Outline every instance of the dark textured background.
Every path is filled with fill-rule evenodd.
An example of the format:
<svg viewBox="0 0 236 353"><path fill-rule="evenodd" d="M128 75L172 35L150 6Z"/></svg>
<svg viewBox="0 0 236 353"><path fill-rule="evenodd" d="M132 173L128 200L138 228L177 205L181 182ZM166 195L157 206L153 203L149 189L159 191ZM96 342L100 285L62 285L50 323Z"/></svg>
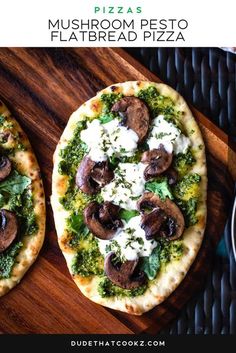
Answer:
<svg viewBox="0 0 236 353"><path fill-rule="evenodd" d="M164 81L182 94L186 100L192 104L236 141L236 55L218 48L129 48L128 52ZM232 251L230 227L230 218L216 252L211 270L204 288L190 301L182 311L180 316L162 333L179 334L236 334L236 265Z"/></svg>

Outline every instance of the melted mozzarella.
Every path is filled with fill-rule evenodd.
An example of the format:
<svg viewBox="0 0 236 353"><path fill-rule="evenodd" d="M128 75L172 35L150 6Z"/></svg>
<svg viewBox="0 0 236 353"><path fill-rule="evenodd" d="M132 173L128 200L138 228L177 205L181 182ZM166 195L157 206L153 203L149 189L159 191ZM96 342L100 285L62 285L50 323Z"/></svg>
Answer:
<svg viewBox="0 0 236 353"><path fill-rule="evenodd" d="M102 124L98 119L94 119L91 123L88 123L87 129L81 131L80 139L88 146L89 152L88 154L93 161L100 162L105 160L113 155L119 156L122 155L128 156L132 156L137 148L138 136L133 130L128 128L124 126L119 126L119 119L114 119L106 124Z"/></svg>
<svg viewBox="0 0 236 353"><path fill-rule="evenodd" d="M102 189L101 193L104 200L113 202L115 204L125 209L130 210L136 209L137 200L145 190L145 181L143 173L146 166L142 163L134 164L136 163L120 163L118 167L116 168L114 173L115 175L113 181L108 184Z"/></svg>
<svg viewBox="0 0 236 353"><path fill-rule="evenodd" d="M129 222L125 223L124 228L118 231L115 237L111 240L100 240L100 238L98 243L100 251L105 257L108 252L106 247L114 241L116 245L113 248L114 252L116 249L120 252L121 258L128 260L134 260L138 258L151 255L153 249L157 246L157 242L154 240L148 240L146 239L144 230L140 227L141 220L141 216L137 216L130 219Z"/></svg>
<svg viewBox="0 0 236 353"><path fill-rule="evenodd" d="M147 141L150 150L157 148L162 144L168 153L174 152L174 154L185 153L190 145L190 141L189 138L182 134L180 129L177 128L173 123L166 121L163 115L160 115L154 119L152 126L153 126Z"/></svg>

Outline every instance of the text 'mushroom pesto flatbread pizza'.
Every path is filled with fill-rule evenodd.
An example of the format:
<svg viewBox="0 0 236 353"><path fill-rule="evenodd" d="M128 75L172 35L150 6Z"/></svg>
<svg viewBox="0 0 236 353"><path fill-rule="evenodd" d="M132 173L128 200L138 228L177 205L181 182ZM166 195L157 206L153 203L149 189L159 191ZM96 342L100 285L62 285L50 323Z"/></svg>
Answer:
<svg viewBox="0 0 236 353"><path fill-rule="evenodd" d="M182 281L194 260L202 242L206 221L206 189L207 185L205 151L203 140L198 126L184 99L175 91L164 84L136 81L115 84L101 91L72 114L58 144L54 156L53 185L51 198L59 244L64 255L70 272L75 282L85 296L96 303L132 314L139 315L148 311L167 298Z"/></svg>
<svg viewBox="0 0 236 353"><path fill-rule="evenodd" d="M0 100L0 297L4 295L18 283L35 260L41 248L44 239L45 227L45 203L43 186L37 161L27 137L17 122L12 116L4 104Z"/></svg>

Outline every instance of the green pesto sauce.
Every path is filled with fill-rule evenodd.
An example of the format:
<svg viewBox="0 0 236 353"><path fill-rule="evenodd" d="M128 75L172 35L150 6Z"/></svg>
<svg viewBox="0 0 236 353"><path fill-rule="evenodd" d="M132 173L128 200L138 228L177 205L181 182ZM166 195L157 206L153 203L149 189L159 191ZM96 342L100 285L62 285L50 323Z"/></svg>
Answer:
<svg viewBox="0 0 236 353"><path fill-rule="evenodd" d="M137 288L130 290L123 289L118 286L114 285L108 278L104 276L100 281L98 285L98 291L101 297L111 297L115 296L122 297L135 297L144 294L148 287L148 285L151 281ZM158 267L156 272L156 276L161 268L162 268L171 261L180 259L183 253L183 244L181 240L171 242L163 240L160 240L158 246L160 250L157 252L158 260L156 263ZM143 258L141 258L138 266L141 266Z"/></svg>
<svg viewBox="0 0 236 353"><path fill-rule="evenodd" d="M10 277L11 275L12 270L15 263L16 256L17 256L20 250L23 245L21 242L19 242L10 246L7 250L0 254L0 279L5 279Z"/></svg>
<svg viewBox="0 0 236 353"><path fill-rule="evenodd" d="M182 211L185 219L185 223L186 227L192 226L198 222L197 216L196 216L200 187L201 176L196 173L191 173L186 175L181 179L176 184L173 189L173 193L175 197L175 201L178 205Z"/></svg>
<svg viewBox="0 0 236 353"><path fill-rule="evenodd" d="M180 180L177 183L174 187L173 190L175 198L187 201L192 197L194 197L198 196L199 190L199 184L201 180L201 176L199 174L195 173L191 173L186 175Z"/></svg>
<svg viewBox="0 0 236 353"><path fill-rule="evenodd" d="M14 156L17 151L25 151L26 149L25 145L21 142L21 137L19 133L20 132L14 131L14 126L12 122L7 119L9 118L2 116L4 115L0 115L0 133L3 132L0 136L0 153L7 156L10 155ZM6 130L11 134L11 138L14 139L14 146L9 148L6 144L8 141L8 137L9 137L8 133L4 134L4 130L5 132Z"/></svg>
<svg viewBox="0 0 236 353"><path fill-rule="evenodd" d="M14 195L10 198L8 207L10 211L12 211L16 214L20 227L20 228L19 232L21 236L27 235L31 235L35 234L38 230L38 226L35 213L34 212L34 207L33 198L31 192L27 189L20 195Z"/></svg>
<svg viewBox="0 0 236 353"><path fill-rule="evenodd" d="M69 175L70 177L74 177L79 164L82 159L87 151L87 147L85 143L82 142L80 138L80 134L82 130L86 129L87 125L86 121L79 121L76 128L74 132L73 138L71 139L66 147L60 151L60 154L61 160L59 164L59 173L63 175Z"/></svg>
<svg viewBox="0 0 236 353"><path fill-rule="evenodd" d="M198 221L196 214L198 202L198 198L196 197L193 197L188 200L189 201L178 200L177 198L176 202L177 204L180 208L184 216L185 221L185 225L187 228L197 223Z"/></svg>
<svg viewBox="0 0 236 353"><path fill-rule="evenodd" d="M182 128L181 123L179 119L181 114L181 112L176 110L175 105L172 99L168 97L161 95L158 91L155 86L150 86L147 88L139 91L137 95L137 97L143 100L148 106L150 111L153 118L157 117L159 115L164 115L164 116L166 120L171 122L175 125L182 130Z"/></svg>
<svg viewBox="0 0 236 353"><path fill-rule="evenodd" d="M111 109L114 104L115 103L123 97L123 94L119 93L105 93L101 95L100 99L103 104L103 113L105 114L107 113L108 115L111 111Z"/></svg>
<svg viewBox="0 0 236 353"><path fill-rule="evenodd" d="M77 253L73 259L71 269L74 276L78 274L81 276L86 277L94 275L102 275L104 272L104 260L99 250L98 246L97 241L91 233L90 233L87 239L83 240L78 238L77 241L78 246Z"/></svg>
<svg viewBox="0 0 236 353"><path fill-rule="evenodd" d="M87 195L80 191L77 187L75 183L75 176L74 178L70 178L68 182L68 188L64 196L60 198L60 202L67 211L74 211L77 209L84 210L84 209L89 202L93 201L102 202L103 200L101 194L99 193L95 195Z"/></svg>
<svg viewBox="0 0 236 353"><path fill-rule="evenodd" d="M178 172L178 176L181 178L188 173L190 169L194 164L196 161L193 154L192 150L189 147L186 153L180 153L175 156L174 157L173 162L173 166L176 170Z"/></svg>
<svg viewBox="0 0 236 353"><path fill-rule="evenodd" d="M119 114L117 113L111 112L111 109L114 103L115 103L123 97L123 95L119 93L120 94L112 93L101 94L100 100L102 103L102 110L98 117L98 118L102 124L105 124L109 122L115 118L118 118L119 120Z"/></svg>
<svg viewBox="0 0 236 353"><path fill-rule="evenodd" d="M174 260L179 260L183 254L183 251L184 249L182 240L166 241L168 240L160 240L159 242L161 247L160 256L160 261L161 265L165 265L171 261Z"/></svg>
<svg viewBox="0 0 236 353"><path fill-rule="evenodd" d="M135 297L144 294L147 288L146 284L137 288L129 290L120 288L120 287L113 284L107 277L103 277L101 281L99 282L98 287L98 291L101 297L111 297L115 296L120 297Z"/></svg>

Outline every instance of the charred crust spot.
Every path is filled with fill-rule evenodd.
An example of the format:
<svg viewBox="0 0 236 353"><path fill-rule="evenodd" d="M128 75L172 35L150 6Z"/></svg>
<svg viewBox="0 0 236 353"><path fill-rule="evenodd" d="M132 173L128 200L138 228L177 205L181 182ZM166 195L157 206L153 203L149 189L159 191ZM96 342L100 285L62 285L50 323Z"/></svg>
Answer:
<svg viewBox="0 0 236 353"><path fill-rule="evenodd" d="M100 106L100 102L96 101L93 101L92 103L91 101L91 108L92 110L97 112L98 110L99 112L101 105Z"/></svg>
<svg viewBox="0 0 236 353"><path fill-rule="evenodd" d="M114 92L118 90L118 87L114 85L110 87L110 89L113 93Z"/></svg>

